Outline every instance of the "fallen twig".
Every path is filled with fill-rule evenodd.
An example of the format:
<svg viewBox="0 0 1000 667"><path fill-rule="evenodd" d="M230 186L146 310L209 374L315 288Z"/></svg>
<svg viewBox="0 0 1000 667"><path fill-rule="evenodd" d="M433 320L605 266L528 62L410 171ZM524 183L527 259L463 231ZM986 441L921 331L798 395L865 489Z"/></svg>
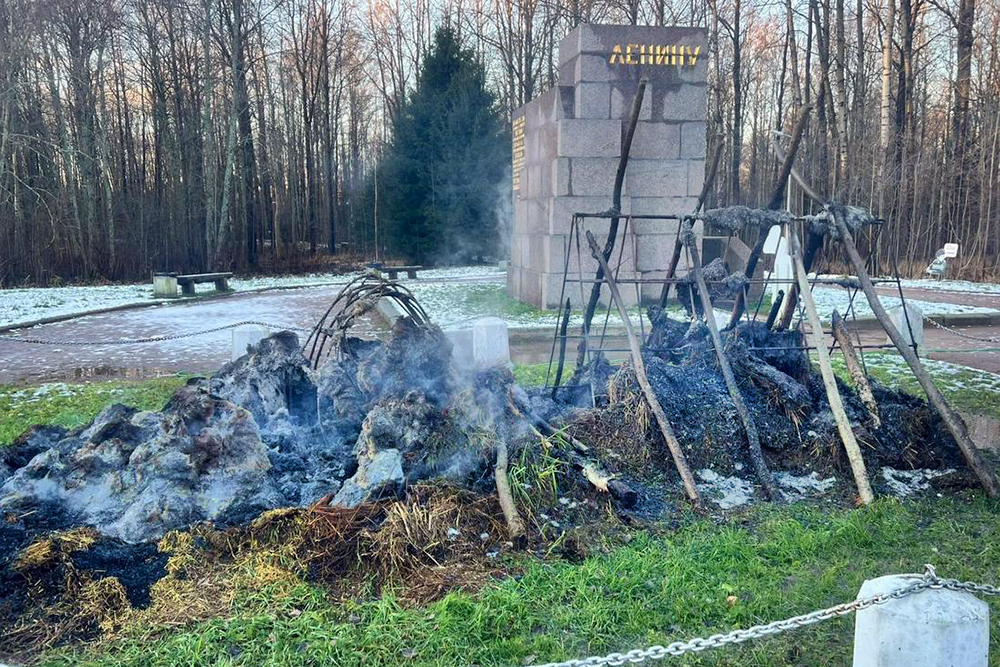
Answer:
<svg viewBox="0 0 1000 667"><path fill-rule="evenodd" d="M507 472L508 462L508 453L506 444L502 439L498 439L495 446L496 460L494 471L498 499L508 527L509 536L514 545L522 544L525 539L525 525L518 512L511 493Z"/></svg>

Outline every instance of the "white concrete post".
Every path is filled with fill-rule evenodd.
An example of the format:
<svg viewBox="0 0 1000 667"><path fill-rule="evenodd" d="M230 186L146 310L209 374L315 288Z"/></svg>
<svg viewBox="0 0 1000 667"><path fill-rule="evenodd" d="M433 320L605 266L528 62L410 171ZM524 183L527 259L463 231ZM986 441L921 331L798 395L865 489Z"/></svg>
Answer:
<svg viewBox="0 0 1000 667"><path fill-rule="evenodd" d="M902 335L907 344L911 345L915 342L919 349L924 343L923 313L918 307L910 303L907 303L905 313L902 305L888 311L892 322L897 329ZM909 334L912 328L912 336Z"/></svg>
<svg viewBox="0 0 1000 667"><path fill-rule="evenodd" d="M502 364L510 364L510 355L507 323L498 317L485 317L477 320L473 323L472 334L472 346L474 363L479 370Z"/></svg>
<svg viewBox="0 0 1000 667"><path fill-rule="evenodd" d="M268 337L270 332L266 327L259 325L243 325L232 330L232 360L235 360L247 354L247 347L258 344L263 339Z"/></svg>
<svg viewBox="0 0 1000 667"><path fill-rule="evenodd" d="M988 667L989 635L989 606L969 593L942 589L925 589L913 594L859 611L856 616L853 667ZM922 575L893 575L865 581L858 594L859 599L891 592L912 583Z"/></svg>

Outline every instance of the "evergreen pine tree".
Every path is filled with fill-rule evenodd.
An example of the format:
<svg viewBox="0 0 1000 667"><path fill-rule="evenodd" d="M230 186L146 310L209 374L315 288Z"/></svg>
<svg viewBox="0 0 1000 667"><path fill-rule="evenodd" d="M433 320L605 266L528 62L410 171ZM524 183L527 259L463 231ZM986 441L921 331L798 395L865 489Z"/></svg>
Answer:
<svg viewBox="0 0 1000 667"><path fill-rule="evenodd" d="M493 254L500 248L496 204L510 191L501 185L509 167L510 143L508 127L501 117L495 95L487 88L485 68L472 51L462 47L454 30L447 26L437 29L433 46L424 60L415 89L395 119L391 144L380 168L380 220L385 225L391 249L418 263L457 262L476 256Z"/></svg>

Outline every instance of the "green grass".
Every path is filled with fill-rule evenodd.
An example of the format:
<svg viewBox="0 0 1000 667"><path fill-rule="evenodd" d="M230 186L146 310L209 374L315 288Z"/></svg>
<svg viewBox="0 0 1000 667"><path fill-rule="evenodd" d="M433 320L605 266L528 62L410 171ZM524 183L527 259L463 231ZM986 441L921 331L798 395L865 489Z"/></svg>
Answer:
<svg viewBox="0 0 1000 667"><path fill-rule="evenodd" d="M516 381L521 385L527 387L537 387L544 386L549 366L548 362L544 362L533 364L526 364L514 365L513 372ZM563 382L573 375L575 365L571 360L565 364L563 374ZM551 383L554 379L555 369L553 366L552 377L548 377Z"/></svg>
<svg viewBox="0 0 1000 667"><path fill-rule="evenodd" d="M53 424L69 428L89 423L101 410L114 403L122 403L144 410L159 410L169 397L186 381L187 376L178 375L139 381L115 380L71 384L67 383L50 383L26 387L20 386L0 385L0 446L8 444L33 424Z"/></svg>
<svg viewBox="0 0 1000 667"><path fill-rule="evenodd" d="M802 504L761 506L724 525L690 517L682 528L662 535L635 531L627 544L601 552L601 544L593 544L595 555L578 563L520 558L523 574L487 586L477 594L453 593L435 604L406 608L391 594L356 603L332 604L318 588L303 584L290 596L272 600L260 595L246 602L235 617L210 621L157 638L135 637L82 654L49 654L40 664L95 666L239 665L373 667L403 665L434 667L513 665L576 658L690 638L781 619L852 599L864 579L891 573L922 571L923 562L935 563L940 575L1000 584L1000 504L980 499L934 499L912 502L884 499L867 509L821 509ZM838 666L850 664L853 619L849 617L777 637L672 660L671 665ZM992 598L992 653L1000 656L1000 604Z"/></svg>

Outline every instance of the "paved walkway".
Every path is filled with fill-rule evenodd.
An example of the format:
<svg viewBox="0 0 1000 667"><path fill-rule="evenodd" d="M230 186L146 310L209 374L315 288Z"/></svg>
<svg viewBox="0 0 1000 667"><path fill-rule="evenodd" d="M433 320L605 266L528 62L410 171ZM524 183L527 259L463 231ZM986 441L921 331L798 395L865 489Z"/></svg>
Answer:
<svg viewBox="0 0 1000 667"><path fill-rule="evenodd" d="M57 341L103 341L180 334L226 325L245 320L257 320L284 326L311 327L322 314L339 291L340 286L322 286L270 292L239 294L226 298L167 305L88 316L20 331L22 336ZM211 373L231 357L231 331L222 332L157 343L115 346L31 345L0 340L0 384L115 377L146 377L176 372ZM925 353L928 357L1000 373L1000 351L974 351L984 348L1000 348L1000 343L970 340L939 329L928 323L925 327L925 348L938 351ZM991 307L1000 310L1000 294L981 294L915 289L906 289L905 294L911 298ZM546 331L541 343L513 343L512 356L521 361L548 360L551 332ZM963 326L956 329L962 333L981 338L1000 337L1000 326ZM359 323L358 333L375 334L381 327L377 320L369 318ZM884 332L868 331L861 336L865 344L885 343ZM895 289L881 288L880 293L895 294Z"/></svg>
<svg viewBox="0 0 1000 667"><path fill-rule="evenodd" d="M337 285L259 293L236 294L231 297L129 310L89 316L19 331L21 336L56 341L87 341L92 342L182 334L249 320L261 321L283 326L312 327L342 288ZM146 377L177 372L211 373L231 358L231 330L157 343L106 346L44 345L17 343L0 339L0 384L69 379L84 379L104 377ZM370 318L359 323L359 333L373 332L378 325ZM300 333L300 340L304 341L307 334Z"/></svg>

